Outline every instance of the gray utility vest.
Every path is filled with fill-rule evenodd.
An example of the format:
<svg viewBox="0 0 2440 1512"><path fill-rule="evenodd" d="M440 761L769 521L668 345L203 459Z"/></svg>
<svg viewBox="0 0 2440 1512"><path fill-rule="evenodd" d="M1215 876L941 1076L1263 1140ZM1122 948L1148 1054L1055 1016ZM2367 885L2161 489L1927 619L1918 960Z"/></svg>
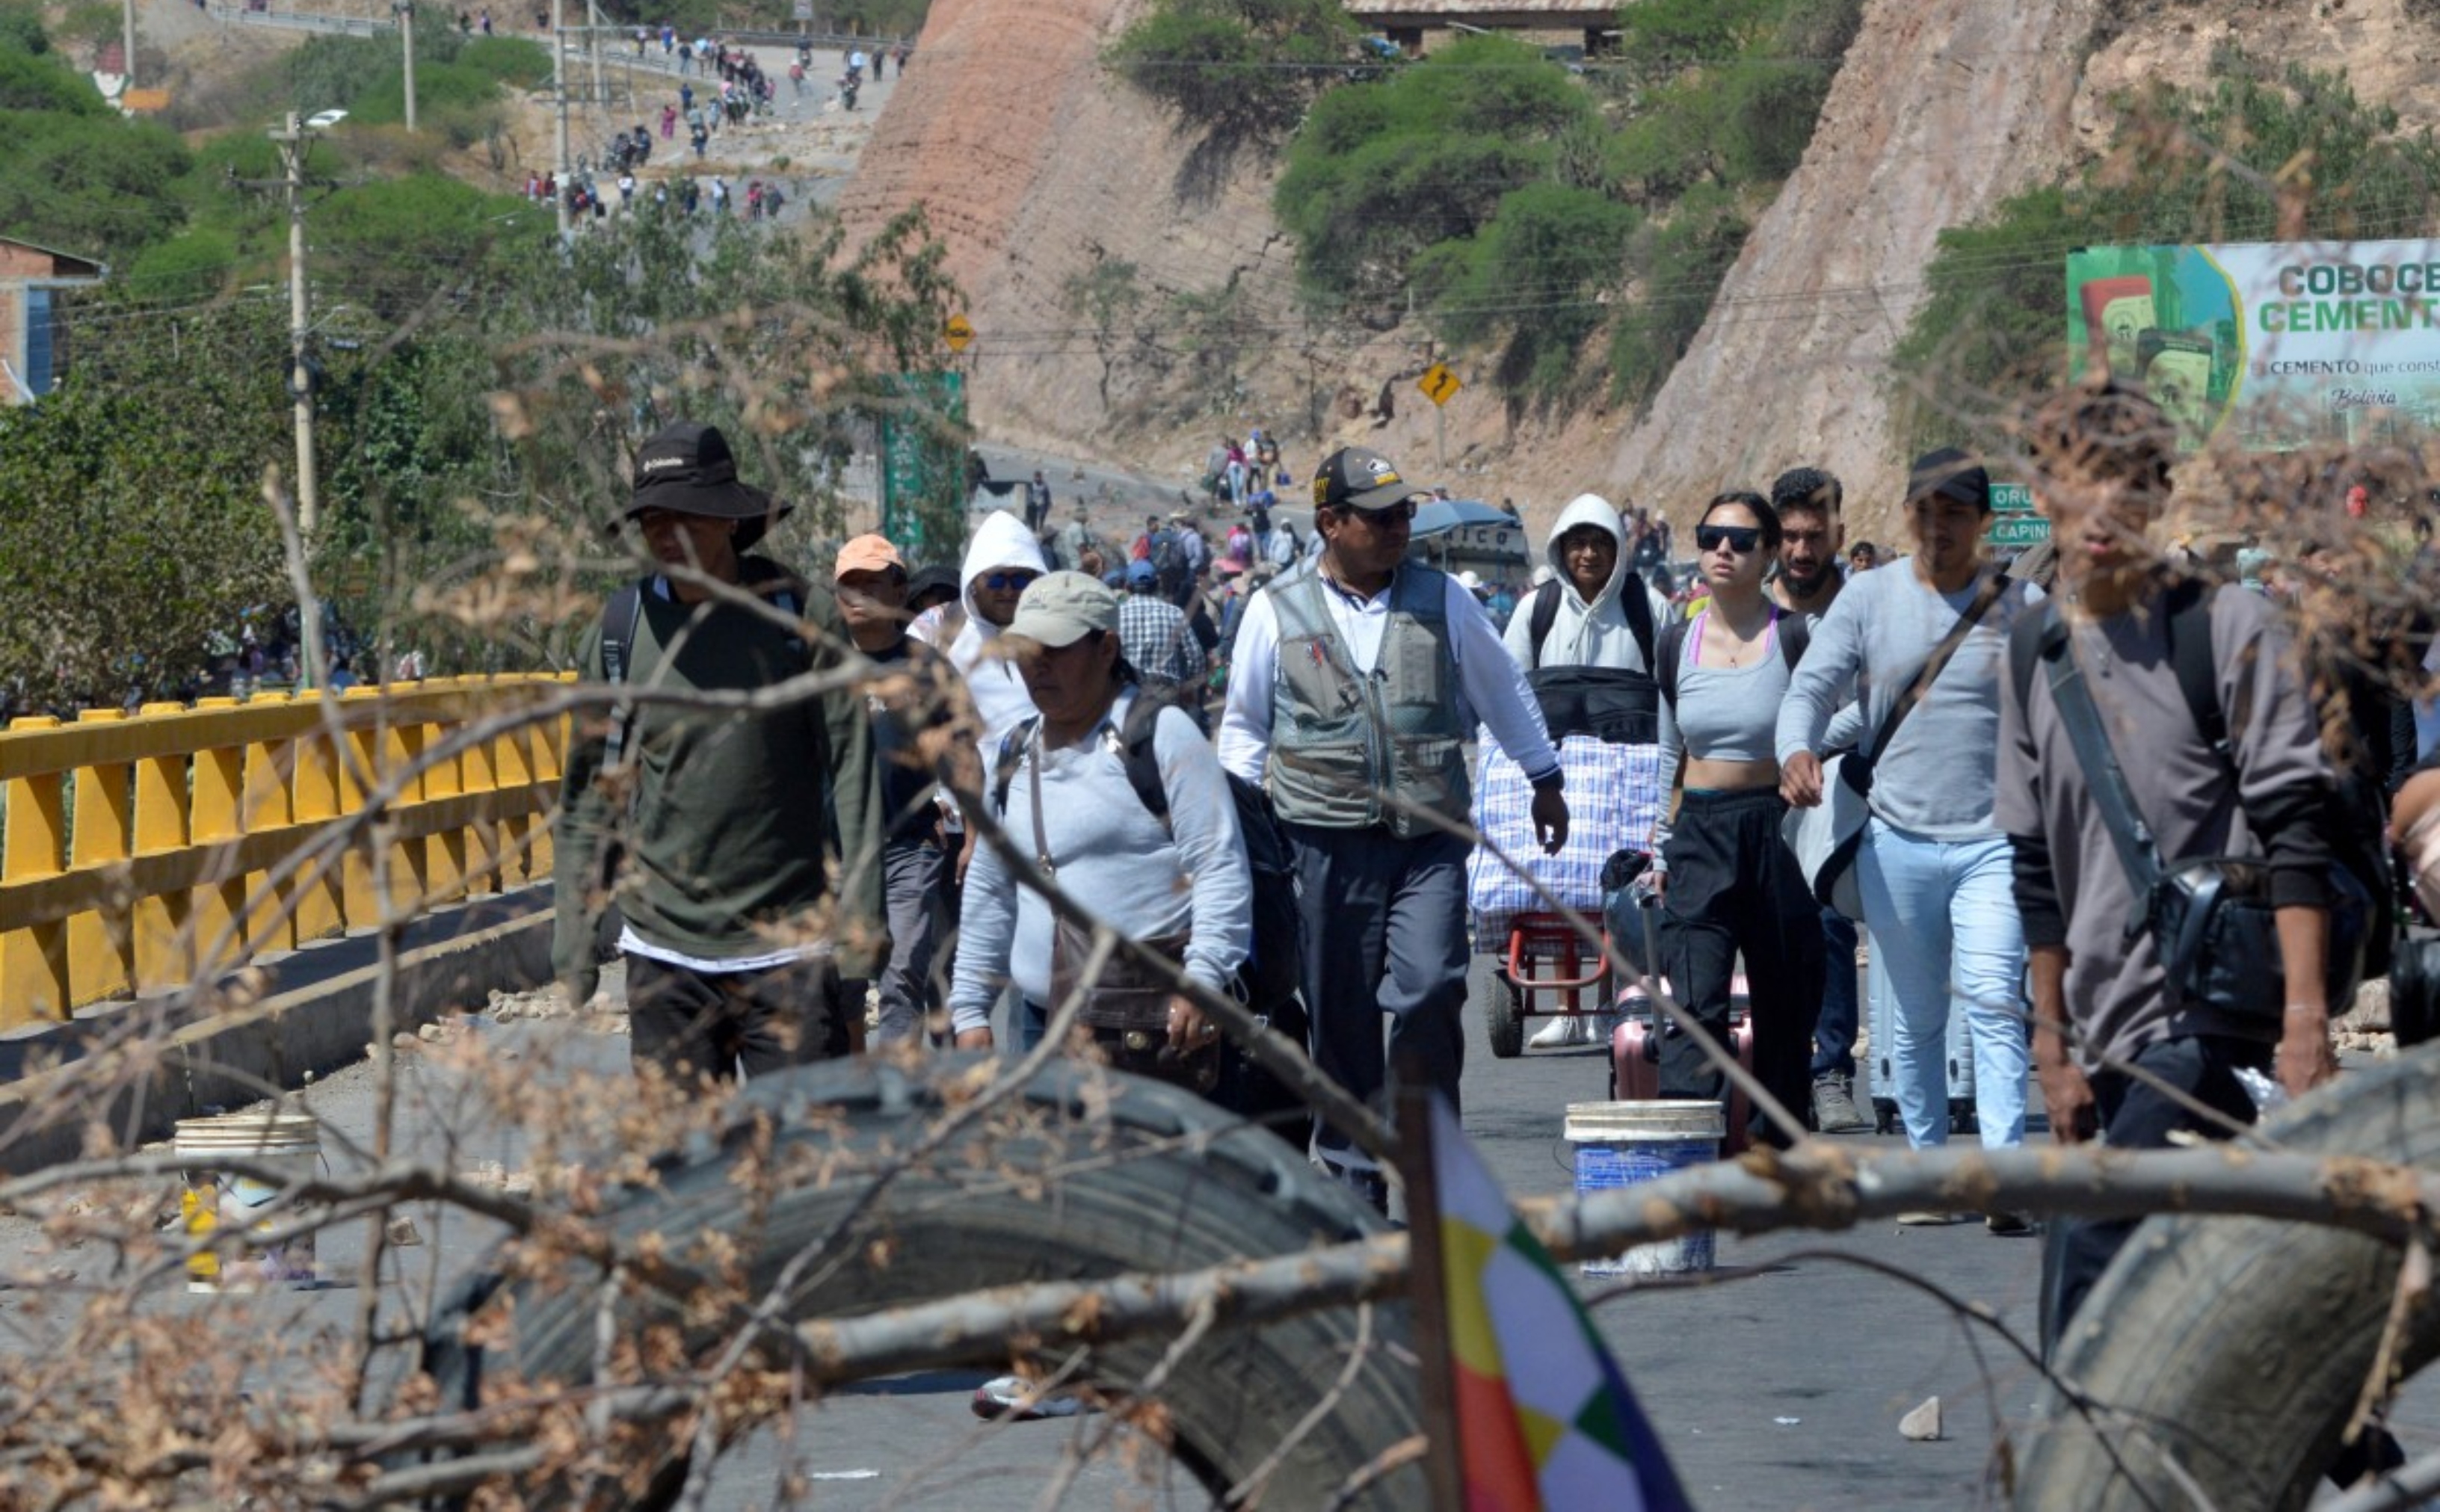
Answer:
<svg viewBox="0 0 2440 1512"><path fill-rule="evenodd" d="M1318 565L1310 561L1268 589L1279 627L1269 763L1270 792L1280 819L1323 827L1360 828L1386 824L1401 839L1438 831L1409 809L1425 809L1462 826L1469 822L1469 781L1462 746L1470 732L1460 717L1461 690L1446 613L1446 575L1415 563L1402 564L1390 585L1390 617L1373 674L1361 674L1331 619Z"/></svg>

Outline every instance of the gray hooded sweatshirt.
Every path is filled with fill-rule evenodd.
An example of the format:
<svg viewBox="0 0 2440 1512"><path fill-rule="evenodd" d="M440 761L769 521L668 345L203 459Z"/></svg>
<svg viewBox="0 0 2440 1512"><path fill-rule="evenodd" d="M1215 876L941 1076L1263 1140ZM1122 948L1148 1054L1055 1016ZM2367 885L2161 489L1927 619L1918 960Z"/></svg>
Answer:
<svg viewBox="0 0 2440 1512"><path fill-rule="evenodd" d="M1655 630L1668 621L1669 604L1652 592L1631 569L1616 509L1603 497L1588 492L1570 502L1547 535L1545 551L1559 585L1557 612L1537 661L1540 667L1582 667L1652 673L1631 631L1621 596L1625 592L1643 592L1652 606ZM1601 527L1619 543L1617 560L1607 582L1588 602L1575 587L1561 558L1559 543L1568 532L1587 524ZM1506 649L1520 668L1531 672L1537 666L1532 642L1531 624L1534 593L1522 596L1502 638Z"/></svg>

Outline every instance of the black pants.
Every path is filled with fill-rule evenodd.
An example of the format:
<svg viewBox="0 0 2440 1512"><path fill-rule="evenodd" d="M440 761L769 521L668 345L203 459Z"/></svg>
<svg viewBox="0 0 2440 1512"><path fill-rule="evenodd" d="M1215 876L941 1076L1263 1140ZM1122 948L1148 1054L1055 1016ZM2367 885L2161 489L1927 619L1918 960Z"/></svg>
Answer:
<svg viewBox="0 0 2440 1512"><path fill-rule="evenodd" d="M1457 1110L1462 1059L1462 1016L1469 960L1464 916L1466 843L1439 833L1399 840L1386 827L1337 830L1289 822L1287 833L1299 878L1305 996L1311 1019L1311 1054L1318 1067L1352 1094L1387 1113L1391 1059L1410 1056L1433 1087ZM1337 1130L1318 1125L1316 1146L1326 1158L1341 1165L1367 1169L1373 1162Z"/></svg>
<svg viewBox="0 0 2440 1512"><path fill-rule="evenodd" d="M2132 1057L2133 1065L2155 1079L2239 1122L2252 1125L2257 1111L2234 1075L2241 1067L2267 1071L2274 1056L2272 1044L2217 1036L2184 1036L2153 1042ZM2213 1139L2228 1138L2226 1127L2205 1120L2149 1083L2126 1073L2106 1071L2091 1078L2102 1141L2114 1149L2165 1148L2173 1133L2188 1131ZM2132 1219L2089 1220L2055 1219L2050 1236L2055 1279L2044 1346L2047 1354L2138 1223Z"/></svg>
<svg viewBox="0 0 2440 1512"><path fill-rule="evenodd" d="M848 1054L848 1026L834 963L826 955L760 971L701 972L630 952L626 955L632 1059L638 1070L653 1064L681 1081L706 1076L720 1082Z"/></svg>
<svg viewBox="0 0 2440 1512"><path fill-rule="evenodd" d="M1793 1113L1803 1118L1810 1105L1812 1038L1821 1003L1824 955L1819 907L1809 896L1779 832L1785 807L1774 789L1722 792L1693 791L1684 793L1666 852L1668 878L1661 953L1677 999L1719 1043L1728 1044L1732 975L1741 952L1749 978L1756 1078ZM1659 1086L1663 1098L1724 1100L1727 1081L1690 1035L1670 1034L1661 1042ZM1784 1145L1785 1137L1757 1118L1751 1129L1756 1137Z"/></svg>

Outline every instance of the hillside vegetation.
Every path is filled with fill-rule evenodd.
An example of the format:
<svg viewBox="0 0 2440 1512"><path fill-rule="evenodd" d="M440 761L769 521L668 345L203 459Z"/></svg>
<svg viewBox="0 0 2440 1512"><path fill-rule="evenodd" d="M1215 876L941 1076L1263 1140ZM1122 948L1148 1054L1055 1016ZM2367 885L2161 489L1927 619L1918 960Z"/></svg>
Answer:
<svg viewBox="0 0 2440 1512"><path fill-rule="evenodd" d="M1418 317L1453 348L1488 354L1490 382L1515 407L1564 407L1595 391L1639 404L1656 389L1692 339L1757 209L1795 168L1860 16L1862 0L1642 0L1623 9L1619 55L1573 65L1505 37L1468 36L1411 63L1363 46L1331 8L1285 0L1161 0L1112 47L1111 66L1193 129L1240 147L1265 143L1283 154L1274 209L1298 244L1300 274L1312 295L1345 321L1378 331Z"/></svg>

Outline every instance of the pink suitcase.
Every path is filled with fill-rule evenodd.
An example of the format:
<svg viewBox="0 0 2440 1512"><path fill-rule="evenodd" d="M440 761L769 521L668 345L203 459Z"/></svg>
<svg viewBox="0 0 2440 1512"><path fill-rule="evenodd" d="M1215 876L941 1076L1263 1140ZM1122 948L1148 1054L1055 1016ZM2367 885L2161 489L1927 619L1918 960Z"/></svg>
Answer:
<svg viewBox="0 0 2440 1512"><path fill-rule="evenodd" d="M1611 1060L1612 1098L1619 1100L1655 1100L1659 1098L1659 1039L1649 1000L1641 987L1630 987L1620 994L1619 1006L1624 1016L1613 1035ZM1753 1040L1746 977L1740 972L1731 984L1731 1040L1741 1066L1749 1074L1754 1069ZM1749 1114L1749 1101L1742 1090L1731 1087L1723 1157L1741 1153L1747 1147L1747 1124Z"/></svg>

